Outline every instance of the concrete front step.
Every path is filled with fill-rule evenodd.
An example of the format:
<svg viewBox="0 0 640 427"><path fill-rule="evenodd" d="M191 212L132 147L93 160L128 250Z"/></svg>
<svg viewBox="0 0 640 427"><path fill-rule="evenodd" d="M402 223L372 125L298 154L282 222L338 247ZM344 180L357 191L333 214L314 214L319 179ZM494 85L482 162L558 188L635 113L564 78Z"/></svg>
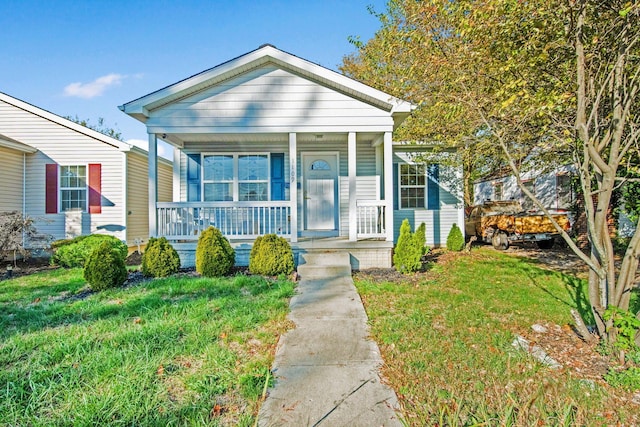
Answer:
<svg viewBox="0 0 640 427"><path fill-rule="evenodd" d="M314 251L312 252L300 253L298 258L299 260L299 265L307 265L336 266L350 266L350 256L349 252L335 251Z"/></svg>
<svg viewBox="0 0 640 427"><path fill-rule="evenodd" d="M297 271L301 278L306 280L323 279L327 279L333 277L341 277L343 276L350 277L351 273L350 255L348 252L330 251L315 251L299 254L299 259Z"/></svg>

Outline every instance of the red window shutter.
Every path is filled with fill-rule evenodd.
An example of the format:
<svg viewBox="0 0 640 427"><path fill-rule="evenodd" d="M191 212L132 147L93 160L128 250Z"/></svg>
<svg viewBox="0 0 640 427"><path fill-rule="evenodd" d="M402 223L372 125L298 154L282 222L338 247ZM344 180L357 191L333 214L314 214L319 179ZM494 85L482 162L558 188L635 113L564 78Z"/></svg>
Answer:
<svg viewBox="0 0 640 427"><path fill-rule="evenodd" d="M89 213L94 214L101 213L101 164L89 164L89 172L88 176L89 182Z"/></svg>
<svg viewBox="0 0 640 427"><path fill-rule="evenodd" d="M46 164L45 178L46 182L45 185L46 189L45 200L45 212L48 214L57 213L58 203L58 164Z"/></svg>

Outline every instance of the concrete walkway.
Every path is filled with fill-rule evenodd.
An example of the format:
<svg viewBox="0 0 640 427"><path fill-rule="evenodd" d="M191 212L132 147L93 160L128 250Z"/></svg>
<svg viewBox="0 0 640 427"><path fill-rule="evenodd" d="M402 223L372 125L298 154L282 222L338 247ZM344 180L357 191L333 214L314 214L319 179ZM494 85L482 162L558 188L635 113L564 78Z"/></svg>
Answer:
<svg viewBox="0 0 640 427"><path fill-rule="evenodd" d="M296 328L289 331L281 337L273 366L275 383L259 413L258 426L401 426L397 413L398 404L395 392L380 381L378 369L382 362L377 344L368 338L367 318L361 301L352 280L348 253L327 253L323 254L305 254L298 269L301 278L296 294L291 301L289 318L296 324Z"/></svg>

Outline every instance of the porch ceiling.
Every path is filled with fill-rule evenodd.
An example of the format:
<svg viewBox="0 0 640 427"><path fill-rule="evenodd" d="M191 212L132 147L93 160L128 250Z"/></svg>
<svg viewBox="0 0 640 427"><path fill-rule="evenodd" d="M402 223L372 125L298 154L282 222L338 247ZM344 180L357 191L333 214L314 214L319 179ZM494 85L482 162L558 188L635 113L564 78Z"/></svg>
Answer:
<svg viewBox="0 0 640 427"><path fill-rule="evenodd" d="M262 142L284 142L288 141L288 133L236 134L180 133L163 135L162 139L170 143L179 147L183 147L191 143L239 143ZM348 134L344 132L342 133L297 133L297 141L302 143L311 142L334 141L344 141L346 144ZM356 133L356 138L357 142L373 142L381 139L382 133L370 132Z"/></svg>

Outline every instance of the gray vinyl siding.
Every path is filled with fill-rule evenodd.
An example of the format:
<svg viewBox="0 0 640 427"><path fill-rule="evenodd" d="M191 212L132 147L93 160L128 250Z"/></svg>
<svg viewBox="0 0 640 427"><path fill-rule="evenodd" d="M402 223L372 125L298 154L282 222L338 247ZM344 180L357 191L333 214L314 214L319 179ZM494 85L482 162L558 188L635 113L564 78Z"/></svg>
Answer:
<svg viewBox="0 0 640 427"><path fill-rule="evenodd" d="M388 112L280 68L269 64L235 77L194 95L152 111L146 124L150 133L238 133L311 132L383 132L393 129L393 120Z"/></svg>
<svg viewBox="0 0 640 427"><path fill-rule="evenodd" d="M464 230L464 216L462 196L457 190L451 190L446 183L441 183L438 187L439 197L439 209L415 208L394 209L394 240L396 243L399 235L400 227L404 219L408 219L413 232L423 221L426 226L426 233L427 245L432 247L445 246L447 237L451 228L454 223ZM400 164L405 163L405 156L394 154L394 164ZM440 165L441 172L441 176L451 176L455 175L456 171L450 172L444 172L445 166ZM394 185L394 194L395 200L399 200L399 184ZM398 173L397 168L394 168L394 174Z"/></svg>
<svg viewBox="0 0 640 427"><path fill-rule="evenodd" d="M25 153L5 147L0 147L0 156L1 162L0 173L0 212L4 212L17 211L22 212L23 196L23 164Z"/></svg>
<svg viewBox="0 0 640 427"><path fill-rule="evenodd" d="M0 100L0 133L38 149L38 152L27 156L26 173L26 213L36 219L36 226L39 233L49 235L54 239L65 238L70 219L63 213L45 214L45 165L51 163L62 165L86 165L99 162L102 166L102 194L103 198L102 213L98 214L82 213L81 218L73 218L79 222L82 234L96 233L111 234L124 241L126 226L124 212L125 207L123 178L124 166L124 154L117 148L5 102Z"/></svg>
<svg viewBox="0 0 640 427"><path fill-rule="evenodd" d="M570 176L574 170L571 166L565 166L559 168L552 172L545 173L535 176L528 174L522 175L522 180L533 182L535 195L543 204L547 209L558 210L570 210L575 196L572 195L570 187L564 188L558 188L557 181L557 175L565 175ZM525 208L527 206L533 208L532 203L522 192L513 175L508 175L474 183L474 204L481 204L487 201L496 200L495 188L496 184L502 184L502 198L499 200L516 200L521 202ZM561 194L563 190L569 194L564 199Z"/></svg>

